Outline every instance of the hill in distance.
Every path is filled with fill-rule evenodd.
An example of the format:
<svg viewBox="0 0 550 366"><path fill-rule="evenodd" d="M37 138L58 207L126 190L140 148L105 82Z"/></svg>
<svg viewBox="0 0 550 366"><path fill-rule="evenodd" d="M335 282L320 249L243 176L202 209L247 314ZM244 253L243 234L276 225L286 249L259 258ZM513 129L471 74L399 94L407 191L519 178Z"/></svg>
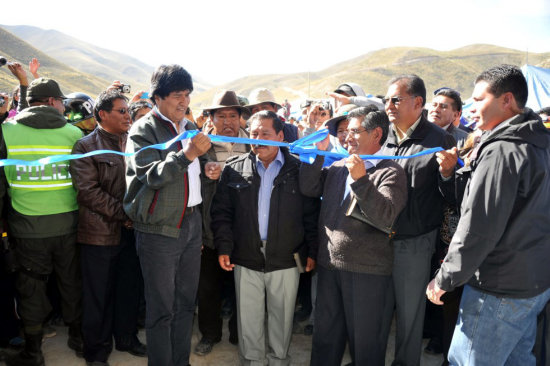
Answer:
<svg viewBox="0 0 550 366"><path fill-rule="evenodd" d="M150 80L154 67L144 63L136 58L114 51L105 49L80 40L56 30L45 30L41 28L25 25L10 26L2 24L3 28L54 58L76 69L99 77L108 81L119 80L132 86L132 92L148 89ZM207 89L211 86L196 78L195 87L199 92Z"/></svg>
<svg viewBox="0 0 550 366"><path fill-rule="evenodd" d="M15 61L20 62L28 71L28 63L34 57L38 58L41 64L39 71L40 76L49 77L53 78L58 81L64 93L70 93L76 91L80 91L95 96L99 90L103 90L106 86L110 85L110 81L99 77L76 70L62 63L5 30L0 27L0 54L10 61ZM0 90L11 92L18 85L18 81L5 66L0 68ZM32 75L27 71L29 82L33 79Z"/></svg>
<svg viewBox="0 0 550 366"><path fill-rule="evenodd" d="M242 95L248 96L251 90L258 87L266 87L274 93L277 101L294 100L309 98L326 98L325 93L332 91L340 84L347 81L352 81L361 85L367 94L384 95L387 89L387 82L394 76L413 73L419 75L426 84L428 98L435 89L445 86L454 88L460 92L464 100L469 98L473 89L473 84L476 76L485 69L498 64L505 63L521 66L526 63L526 52L490 45L476 44L449 51L441 51L425 48L400 47L377 50L353 59L345 61L318 72L289 74L285 75L264 75L245 77L209 90L203 93L194 94L192 100L193 107L199 109L206 107L211 104L212 98L219 89L233 90ZM550 52L545 53L529 53L528 58L530 64L544 67L550 65Z"/></svg>

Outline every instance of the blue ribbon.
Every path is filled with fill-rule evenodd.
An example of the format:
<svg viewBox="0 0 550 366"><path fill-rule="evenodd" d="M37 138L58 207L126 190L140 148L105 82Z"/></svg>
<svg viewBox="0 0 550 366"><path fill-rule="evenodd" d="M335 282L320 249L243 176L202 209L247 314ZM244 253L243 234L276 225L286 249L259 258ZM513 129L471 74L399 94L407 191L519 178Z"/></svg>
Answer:
<svg viewBox="0 0 550 366"><path fill-rule="evenodd" d="M300 156L301 161L311 163L318 154L326 157L333 161L348 157L348 153L343 151L339 152L327 151L318 150L315 146L316 143L325 139L328 134L328 129L322 129L301 139L289 144L289 143L267 140L223 136L219 135L208 135L213 142L226 142L268 146L287 147L292 153ZM103 154L113 154L128 157L138 154L142 151L149 149L165 150L179 141L196 136L201 131L195 130L189 130L181 134L166 142L147 146L134 153L127 153L110 150L97 150L83 154L57 155L45 157L38 160L30 161L15 159L4 159L0 160L0 167L16 165L31 166L37 166L78 159ZM359 155L363 159L406 159L435 153L444 150L440 147L426 150L413 155L405 156L365 155ZM459 164L463 166L462 162L459 158Z"/></svg>

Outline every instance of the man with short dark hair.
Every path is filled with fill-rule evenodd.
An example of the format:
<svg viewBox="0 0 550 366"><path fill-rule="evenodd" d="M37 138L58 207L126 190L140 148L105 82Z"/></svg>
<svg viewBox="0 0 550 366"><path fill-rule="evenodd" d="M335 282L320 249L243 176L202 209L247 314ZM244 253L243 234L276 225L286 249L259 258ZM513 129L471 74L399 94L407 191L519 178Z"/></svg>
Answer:
<svg viewBox="0 0 550 366"><path fill-rule="evenodd" d="M391 322L394 302L396 311L396 340L394 365L410 365L415 366L419 365L422 342L422 332L425 308L424 289L429 280L431 258L434 252L438 232L443 216L443 197L440 191L454 192L454 165L440 169L435 153L410 159L397 159L396 162L403 167L407 175L408 193L408 200L395 225L394 247L395 251L392 279L393 283L386 321ZM452 136L423 117L422 112L426 99L426 90L423 80L416 75L401 75L390 80L388 90L384 100L386 112L391 123L388 138L382 150L383 155L408 156L431 148L442 147L448 150L456 144Z"/></svg>
<svg viewBox="0 0 550 366"><path fill-rule="evenodd" d="M126 159L127 166L126 173L127 190L124 200L124 210L132 221L135 230L136 244L143 274L146 305L146 331L149 365L187 365L189 361L193 319L200 266L200 255L202 240L200 205L202 201L201 190L201 164L198 159L207 152L211 145L208 136L200 133L191 138L176 142L163 150L142 148L168 141L189 130L195 130L196 126L185 118L193 86L191 75L180 65L160 65L151 77L151 96L154 106L153 110L132 125L129 133L126 152L136 154ZM209 175L207 168L204 173L210 178L217 179L217 176Z"/></svg>
<svg viewBox="0 0 550 366"><path fill-rule="evenodd" d="M550 299L550 268L546 260L550 257L550 229L547 218L548 204L550 200L550 134L533 111L525 107L528 92L527 83L520 69L511 65L499 65L484 71L477 77L472 97L474 101L473 119L484 133L473 154L470 175L462 203L462 215L441 269L426 289L427 296L434 304L441 304L441 295L465 283L459 316L449 353L449 362L453 365L535 365L535 358L532 352L536 330L537 315Z"/></svg>
<svg viewBox="0 0 550 366"><path fill-rule="evenodd" d="M78 215L78 205L67 162L60 162L34 166L20 165L3 167L1 183L7 190L11 204L7 216L11 237L16 242L15 253L20 268L15 286L19 294L18 311L22 319L26 342L24 351L6 360L7 365L44 365L44 360L41 350L43 324L52 309L47 294L47 278L55 271L62 300L62 311L65 322L70 324L68 346L78 352L82 353L81 324L81 300L82 292L79 263L75 244ZM70 154L74 143L82 137L81 130L67 123L63 115L65 97L56 81L46 78L37 78L29 86L27 97L30 107L21 112L12 120L2 124L2 140L0 144L0 158L34 161L52 155L52 150L59 154Z"/></svg>
<svg viewBox="0 0 550 366"><path fill-rule="evenodd" d="M385 113L363 107L352 110L348 115L347 142L350 156L335 163L327 168L323 168L324 156L318 156L312 165L302 164L300 171L300 189L306 196L323 197L319 223L321 229L319 241L317 297L311 361L311 365L340 365L347 341L349 345L352 363L358 365L384 365L386 340L379 336L385 333L383 317L386 304L387 292L391 290L391 275L393 264L393 250L388 232L392 230L393 223L406 204L407 188L405 173L400 165L390 160L362 160L358 155L376 155L385 141L389 130L389 122ZM365 221L349 215L349 209L353 204ZM325 150L329 144L325 141L317 144L319 149Z"/></svg>
<svg viewBox="0 0 550 366"><path fill-rule="evenodd" d="M146 348L137 338L137 321L139 313L139 299L141 273L135 247L134 233L131 229L132 223L124 212L122 203L126 187L124 156L111 154L107 155L103 154L71 161L72 180L77 191L77 200L79 204L79 217L77 241L80 245L83 287L83 318L82 325L84 344L84 357L89 365L107 365L107 360L112 350L112 339L114 335L117 350L126 351L137 356L146 356ZM73 154L83 154L97 150L124 151L131 121L128 109L127 98L117 89L101 92L95 102L94 113L98 126L93 132L78 141L73 148Z"/></svg>
<svg viewBox="0 0 550 366"><path fill-rule="evenodd" d="M462 101L458 92L449 88L440 88L434 93L434 97L429 106L427 118L430 122L434 123L452 135L457 143L458 148L463 146L468 135L465 131L454 126L454 121L460 118L462 111Z"/></svg>
<svg viewBox="0 0 550 366"><path fill-rule="evenodd" d="M298 176L300 162L283 147L262 145L252 145L252 152L229 159L226 164L216 191L212 208L212 227L220 265L226 271L234 271L237 300L239 343L239 354L244 365L290 365L290 357L288 353L292 331L293 317L299 277L298 263L302 266L299 253L303 252L307 258L306 272L313 269L317 236L318 200L302 196L299 191ZM262 111L251 116L250 138L283 142L283 122L272 111ZM269 339L269 351L266 356L265 341L266 331ZM264 326L266 306L268 314L267 330Z"/></svg>

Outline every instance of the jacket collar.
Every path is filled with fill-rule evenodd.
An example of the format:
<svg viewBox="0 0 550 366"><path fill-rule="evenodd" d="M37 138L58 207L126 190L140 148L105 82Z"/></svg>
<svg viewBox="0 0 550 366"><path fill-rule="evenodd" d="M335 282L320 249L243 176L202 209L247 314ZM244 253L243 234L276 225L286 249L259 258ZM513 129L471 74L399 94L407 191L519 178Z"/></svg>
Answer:
<svg viewBox="0 0 550 366"><path fill-rule="evenodd" d="M430 122L423 116L421 116L420 120L413 132L407 140L421 140L425 138L429 134L430 130L430 126L431 122ZM387 140L387 145L393 145L398 146L398 139L394 128L390 128Z"/></svg>
<svg viewBox="0 0 550 366"><path fill-rule="evenodd" d="M103 138L107 139L112 142L118 144L122 141L126 140L128 135L128 133L127 132L120 135L116 135L108 132L104 129L102 128L100 124L99 123L96 129L96 133L102 137Z"/></svg>

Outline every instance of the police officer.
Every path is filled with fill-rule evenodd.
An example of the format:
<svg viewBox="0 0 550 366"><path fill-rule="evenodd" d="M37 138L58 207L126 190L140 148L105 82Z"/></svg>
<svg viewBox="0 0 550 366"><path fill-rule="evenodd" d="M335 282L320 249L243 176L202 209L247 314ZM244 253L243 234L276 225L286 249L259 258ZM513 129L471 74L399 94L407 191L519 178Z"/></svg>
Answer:
<svg viewBox="0 0 550 366"><path fill-rule="evenodd" d="M65 322L69 324L69 335L68 346L78 352L82 353L81 324L81 280L75 243L78 213L76 194L72 184L67 161L31 166L22 165L6 166L1 171L0 195L7 191L10 204L7 219L15 245L15 252L20 268L16 283L19 299L18 310L22 319L26 341L25 348L20 352L7 358L6 365L45 365L41 350L42 334L42 324L51 310L51 306L46 295L47 279L55 271L62 300L62 311ZM37 78L29 85L27 97L30 107L17 115L14 120L2 124L2 138L0 142L0 158L17 159L31 161L57 154L70 154L74 143L83 135L79 129L67 123L63 115L65 97L56 81L46 78Z"/></svg>

